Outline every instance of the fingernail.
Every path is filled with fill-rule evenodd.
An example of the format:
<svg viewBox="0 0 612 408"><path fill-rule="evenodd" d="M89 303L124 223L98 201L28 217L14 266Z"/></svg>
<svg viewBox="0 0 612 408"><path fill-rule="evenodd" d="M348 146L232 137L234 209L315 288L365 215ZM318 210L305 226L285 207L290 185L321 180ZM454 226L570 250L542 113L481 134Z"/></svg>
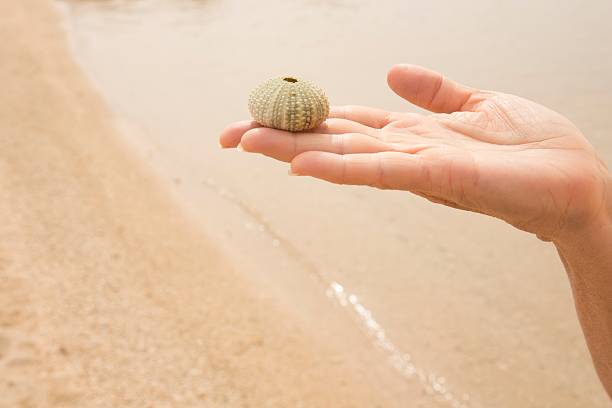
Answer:
<svg viewBox="0 0 612 408"><path fill-rule="evenodd" d="M291 176L301 176L301 175L292 171L292 169L289 169L288 171L288 175Z"/></svg>

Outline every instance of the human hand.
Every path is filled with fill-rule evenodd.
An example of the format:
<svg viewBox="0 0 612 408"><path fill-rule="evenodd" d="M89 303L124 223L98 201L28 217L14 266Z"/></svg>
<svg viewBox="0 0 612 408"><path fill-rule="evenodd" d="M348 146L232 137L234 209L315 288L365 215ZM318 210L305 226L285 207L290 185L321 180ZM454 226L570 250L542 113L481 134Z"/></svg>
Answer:
<svg viewBox="0 0 612 408"><path fill-rule="evenodd" d="M484 213L501 219L520 229L537 234L543 240L557 240L609 219L612 205L612 181L605 165L578 129L566 118L540 105L517 96L465 87L427 69L409 65L396 65L388 73L388 82L391 89L406 100L435 113L430 115L394 112L359 106L332 107L329 120L310 132L294 133L262 127L253 121L238 122L225 129L220 136L221 147L241 147L244 151L263 154L281 161L291 162L291 174L314 177L340 184L366 185L379 188L411 191L434 202L460 209Z"/></svg>

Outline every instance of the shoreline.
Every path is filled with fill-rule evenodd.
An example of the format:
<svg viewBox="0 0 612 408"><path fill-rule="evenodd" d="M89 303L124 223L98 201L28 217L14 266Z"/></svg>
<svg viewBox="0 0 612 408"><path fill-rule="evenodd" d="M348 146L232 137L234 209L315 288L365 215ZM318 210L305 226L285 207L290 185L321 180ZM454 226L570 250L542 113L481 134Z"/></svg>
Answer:
<svg viewBox="0 0 612 408"><path fill-rule="evenodd" d="M0 406L133 406L211 403L232 406L295 405L320 406L341 402L348 406L394 406L390 396L372 376L382 374L374 369L369 374L349 358L351 352L368 346L363 339L347 350L341 350L342 342L325 342L272 300L256 293L184 212L142 162L137 162L118 136L107 109L70 56L57 14L48 0L31 0L0 5L0 36L16 40L0 44L0 52L7 62L0 69L0 79L10 103L0 105L1 160L0 213L6 221L0 234Z"/></svg>

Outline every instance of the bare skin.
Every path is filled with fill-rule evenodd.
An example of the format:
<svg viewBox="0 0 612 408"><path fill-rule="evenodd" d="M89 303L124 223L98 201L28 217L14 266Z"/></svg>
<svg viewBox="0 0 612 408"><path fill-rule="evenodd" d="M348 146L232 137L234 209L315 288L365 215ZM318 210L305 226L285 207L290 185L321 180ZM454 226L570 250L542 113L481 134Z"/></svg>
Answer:
<svg viewBox="0 0 612 408"><path fill-rule="evenodd" d="M460 85L433 71L410 65L396 65L388 73L388 83L392 90L408 101L434 113L429 115L388 111L360 106L332 107L329 120L312 132L292 133L263 127L252 121L237 122L226 128L219 137L223 148L240 147L245 151L259 153L291 164L290 174L315 177L337 184L365 185L385 189L406 190L450 207L482 213L501 219L516 227L555 244L567 270L580 320L597 371L608 394L612 397L612 178L606 166L580 131L563 116L531 101L512 95L475 89Z"/></svg>

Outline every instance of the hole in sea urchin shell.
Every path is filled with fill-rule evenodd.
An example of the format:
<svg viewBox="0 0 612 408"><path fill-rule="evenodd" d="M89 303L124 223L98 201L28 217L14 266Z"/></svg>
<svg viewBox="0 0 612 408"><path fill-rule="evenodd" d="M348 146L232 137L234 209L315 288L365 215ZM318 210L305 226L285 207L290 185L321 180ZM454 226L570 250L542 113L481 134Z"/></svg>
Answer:
<svg viewBox="0 0 612 408"><path fill-rule="evenodd" d="M297 82L299 81L295 78L289 77L284 77L283 80L288 82L293 83Z"/></svg>

